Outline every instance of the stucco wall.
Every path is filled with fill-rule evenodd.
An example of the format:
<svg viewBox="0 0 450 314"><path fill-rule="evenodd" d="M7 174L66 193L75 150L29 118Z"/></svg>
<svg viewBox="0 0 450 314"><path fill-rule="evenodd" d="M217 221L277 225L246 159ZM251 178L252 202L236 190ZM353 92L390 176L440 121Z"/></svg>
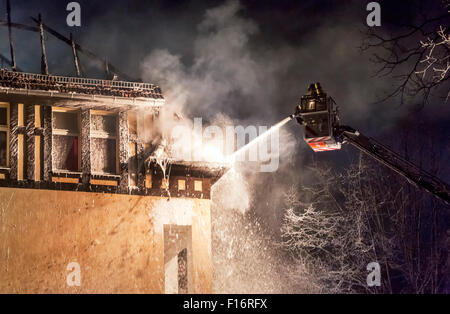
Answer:
<svg viewBox="0 0 450 314"><path fill-rule="evenodd" d="M210 293L212 288L211 233L210 200L196 199L172 199L150 196L140 196L64 191L5 188L0 188L0 293L160 293L164 292L164 253L163 224L192 225L192 253L193 273L190 285L192 293ZM77 262L81 269L81 287L67 286L66 277L71 272L65 269L70 262Z"/></svg>

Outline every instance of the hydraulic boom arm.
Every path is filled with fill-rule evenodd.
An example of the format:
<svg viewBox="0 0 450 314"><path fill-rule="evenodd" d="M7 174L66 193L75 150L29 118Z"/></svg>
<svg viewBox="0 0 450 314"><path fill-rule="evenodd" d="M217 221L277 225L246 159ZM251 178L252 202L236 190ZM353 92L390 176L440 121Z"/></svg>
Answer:
<svg viewBox="0 0 450 314"><path fill-rule="evenodd" d="M344 143L347 142L351 144L401 175L409 181L433 194L448 204L450 204L450 186L438 178L416 166L388 148L371 138L363 135L357 131L347 126L339 126L336 135L337 140Z"/></svg>
<svg viewBox="0 0 450 314"><path fill-rule="evenodd" d="M450 205L450 187L448 184L412 163L390 149L371 138L363 135L351 127L340 125L340 120L338 114L338 109L333 99L326 94L322 89L320 83L311 83L306 94L302 96L300 102L291 118L296 118L298 123L303 126L304 139L313 151L320 152L341 149L341 144L347 142L364 152L385 165L404 177L411 183L426 190L442 200L446 203Z"/></svg>

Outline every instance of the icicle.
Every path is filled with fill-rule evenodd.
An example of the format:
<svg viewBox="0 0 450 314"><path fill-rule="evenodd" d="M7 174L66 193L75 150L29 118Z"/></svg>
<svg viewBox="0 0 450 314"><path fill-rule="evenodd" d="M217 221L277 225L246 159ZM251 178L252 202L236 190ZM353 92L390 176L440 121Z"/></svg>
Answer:
<svg viewBox="0 0 450 314"><path fill-rule="evenodd" d="M162 139L161 142L150 158L150 160L151 160L155 161L162 171L163 175L162 181L165 191L166 191L168 196L168 200L170 200L169 182L170 170L170 158L168 153L167 152L167 143L165 139ZM169 168L169 171L166 170Z"/></svg>

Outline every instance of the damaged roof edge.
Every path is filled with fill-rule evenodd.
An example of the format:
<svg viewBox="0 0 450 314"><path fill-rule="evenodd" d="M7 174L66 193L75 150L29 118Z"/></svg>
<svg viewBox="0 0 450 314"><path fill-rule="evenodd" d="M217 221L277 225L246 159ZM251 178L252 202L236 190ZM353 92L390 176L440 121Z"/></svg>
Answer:
<svg viewBox="0 0 450 314"><path fill-rule="evenodd" d="M73 104L73 101L81 101L91 103L93 106L107 102L112 107L116 106L119 107L123 106L144 107L160 107L164 105L165 101L163 98L159 99L139 97L128 97L110 96L90 94L81 94L72 92L70 93L63 93L55 91L33 90L4 87L0 87L0 94L16 96L21 96L43 98L49 98L48 101L49 104L55 105L55 97L60 105L68 105Z"/></svg>
<svg viewBox="0 0 450 314"><path fill-rule="evenodd" d="M162 100L164 99L161 88L156 85L148 83L122 81L60 76L54 75L47 75L19 72L15 72L1 68L0 71L0 87L7 93L15 93L24 95L57 97L62 95L63 98L86 97L90 98L97 97L127 99L145 99Z"/></svg>
<svg viewBox="0 0 450 314"><path fill-rule="evenodd" d="M219 180L227 171L231 169L231 164L227 163L212 162L192 161L170 161L169 163L171 166L171 175L176 175L179 173L188 174L195 177L202 177L211 179L211 184L213 184ZM155 167L161 170L154 160L150 163L155 170Z"/></svg>

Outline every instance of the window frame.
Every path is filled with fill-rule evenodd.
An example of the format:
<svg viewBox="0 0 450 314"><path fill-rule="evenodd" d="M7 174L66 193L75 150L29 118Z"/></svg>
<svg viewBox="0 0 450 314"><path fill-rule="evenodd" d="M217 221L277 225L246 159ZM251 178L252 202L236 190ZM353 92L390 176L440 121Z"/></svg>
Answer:
<svg viewBox="0 0 450 314"><path fill-rule="evenodd" d="M178 192L179 191L186 191L186 179L177 179Z"/></svg>
<svg viewBox="0 0 450 314"><path fill-rule="evenodd" d="M91 171L92 174L97 175L119 175L119 156L118 133L119 133L118 126L118 121L119 117L118 113L113 111L99 110L90 110L90 121L92 121L92 115L109 116L115 116L115 132L116 133L112 134L105 131L92 130L92 122L90 128L90 141L91 143L93 138L100 139L115 140L115 170L113 173L107 172ZM92 161L93 154L92 149L90 157Z"/></svg>
<svg viewBox="0 0 450 314"><path fill-rule="evenodd" d="M81 147L82 149L81 140L81 110L77 108L71 108L52 106L51 118L52 138L52 156L53 154L53 140L54 142L53 135L62 136L69 136L78 138L77 145L78 143L78 167L77 171L70 170L64 169L57 169L53 167L53 159L52 162L52 172L72 172L81 173ZM56 112L73 113L77 115L78 123L78 133L74 133L67 129L62 129L54 128L53 123L53 118L54 120L53 113Z"/></svg>
<svg viewBox="0 0 450 314"><path fill-rule="evenodd" d="M203 192L203 180L199 179L194 179L194 188L193 186L194 192Z"/></svg>
<svg viewBox="0 0 450 314"><path fill-rule="evenodd" d="M6 102L0 102L0 108L6 108L6 125L0 124L0 131L5 132L6 132L6 165L4 166L0 166L0 168L7 169L11 168L10 167L10 103Z"/></svg>

